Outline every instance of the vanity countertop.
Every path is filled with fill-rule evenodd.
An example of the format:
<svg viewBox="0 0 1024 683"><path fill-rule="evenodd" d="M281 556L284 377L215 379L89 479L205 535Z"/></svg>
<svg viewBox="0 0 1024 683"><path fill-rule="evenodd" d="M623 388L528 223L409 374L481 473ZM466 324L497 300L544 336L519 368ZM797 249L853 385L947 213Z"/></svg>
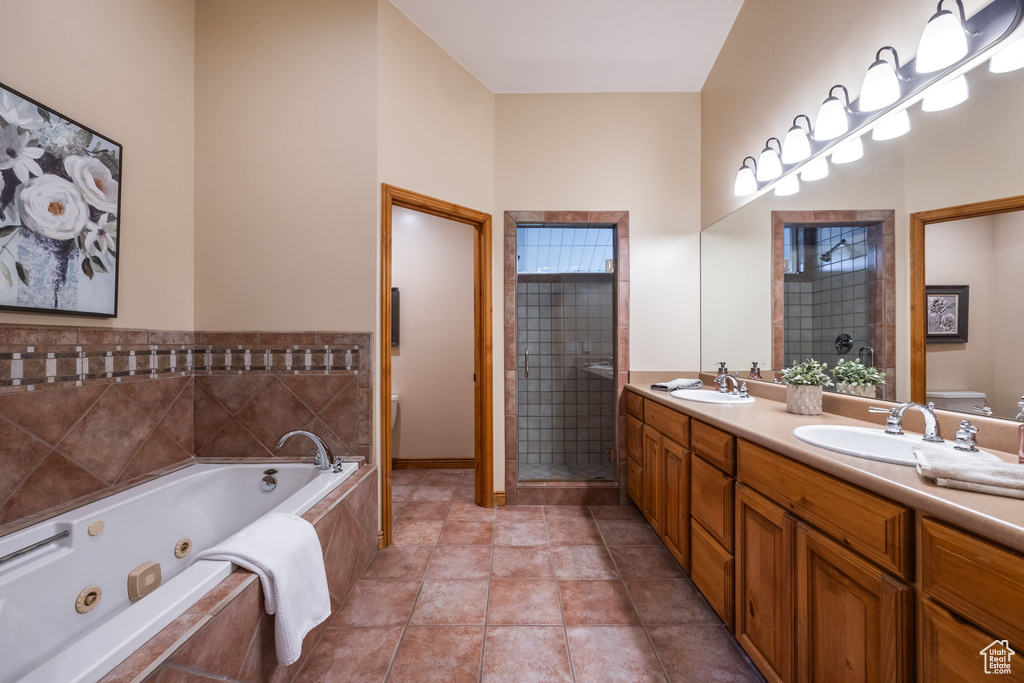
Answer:
<svg viewBox="0 0 1024 683"><path fill-rule="evenodd" d="M740 405L715 405L672 398L668 393L650 390L650 381L661 381L682 375L661 373L653 380L644 372L644 377L630 380L627 389L710 425L715 426L841 479L1020 551L1024 553L1024 500L976 493L941 487L918 475L916 468L849 456L809 445L797 439L791 432L798 426L833 424L877 428L884 426L884 415L865 413L864 421L828 411L816 417L787 413L785 402L760 395L755 403ZM1017 462L1017 455L982 447L1009 462ZM872 402L862 401L864 408Z"/></svg>

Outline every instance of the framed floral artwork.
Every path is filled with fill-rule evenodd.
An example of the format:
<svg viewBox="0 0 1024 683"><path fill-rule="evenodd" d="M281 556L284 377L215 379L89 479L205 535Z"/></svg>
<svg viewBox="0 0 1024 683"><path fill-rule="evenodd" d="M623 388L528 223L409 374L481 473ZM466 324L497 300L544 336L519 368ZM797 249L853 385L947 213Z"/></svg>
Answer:
<svg viewBox="0 0 1024 683"><path fill-rule="evenodd" d="M0 83L0 309L104 317L117 316L120 198L122 145Z"/></svg>
<svg viewBox="0 0 1024 683"><path fill-rule="evenodd" d="M926 318L927 322L926 343L968 343L969 302L969 285L959 286L926 286Z"/></svg>

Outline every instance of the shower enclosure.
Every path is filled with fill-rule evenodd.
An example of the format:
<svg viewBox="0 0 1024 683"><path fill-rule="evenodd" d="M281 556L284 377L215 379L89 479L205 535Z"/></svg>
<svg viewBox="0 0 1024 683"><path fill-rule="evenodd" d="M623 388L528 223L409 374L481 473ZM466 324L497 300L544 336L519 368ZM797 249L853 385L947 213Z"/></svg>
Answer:
<svg viewBox="0 0 1024 683"><path fill-rule="evenodd" d="M520 481L553 481L614 480L615 416L615 229L611 226L552 224L520 224L517 229L517 293L518 469Z"/></svg>

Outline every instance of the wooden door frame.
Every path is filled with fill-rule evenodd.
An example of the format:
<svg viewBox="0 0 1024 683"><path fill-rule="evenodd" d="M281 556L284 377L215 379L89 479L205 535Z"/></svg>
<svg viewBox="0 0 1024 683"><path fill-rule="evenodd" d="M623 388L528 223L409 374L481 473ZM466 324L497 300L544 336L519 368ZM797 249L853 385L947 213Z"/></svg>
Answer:
<svg viewBox="0 0 1024 683"><path fill-rule="evenodd" d="M1024 210L1024 195L1010 197L920 212L910 214L910 243L911 379L911 400L920 403L926 402L926 317L925 226L932 224L981 217Z"/></svg>
<svg viewBox="0 0 1024 683"><path fill-rule="evenodd" d="M391 345L392 215L394 207L406 208L468 225L474 229L474 372L475 438L474 442L475 500L478 505L489 508L494 505L493 461L493 387L492 224L492 215L384 183L382 187L381 244L381 473L381 520L384 546L390 545L392 521L391 497L392 487L391 390Z"/></svg>

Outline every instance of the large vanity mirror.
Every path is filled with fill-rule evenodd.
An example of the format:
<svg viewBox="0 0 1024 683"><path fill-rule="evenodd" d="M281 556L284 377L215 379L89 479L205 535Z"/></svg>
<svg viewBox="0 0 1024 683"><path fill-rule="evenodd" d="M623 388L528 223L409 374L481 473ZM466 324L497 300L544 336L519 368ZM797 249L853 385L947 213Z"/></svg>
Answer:
<svg viewBox="0 0 1024 683"><path fill-rule="evenodd" d="M847 165L831 164L828 178L802 183L800 194L789 196L761 195L703 231L701 243L701 369L713 372L724 361L731 371L746 371L753 362L776 370L808 355L833 365L839 359L871 361L887 374L887 382L876 398L888 400L934 400L938 406L974 412L987 407L998 417L1015 418L1024 388L1024 363L1016 354L1024 330L1024 213L1013 212L1014 199L1024 194L1024 69L1004 74L989 73L987 62L967 73L970 99L949 110L925 113L918 104L910 108L911 132L895 140L875 141L864 135L864 158ZM932 325L967 329L966 339L925 335L924 291L914 312L920 334L912 334L912 281L915 289L940 286L950 292L944 299L933 296L933 314ZM951 220L951 207L985 202L1004 208L964 220ZM921 234L911 242L911 223Z"/></svg>

